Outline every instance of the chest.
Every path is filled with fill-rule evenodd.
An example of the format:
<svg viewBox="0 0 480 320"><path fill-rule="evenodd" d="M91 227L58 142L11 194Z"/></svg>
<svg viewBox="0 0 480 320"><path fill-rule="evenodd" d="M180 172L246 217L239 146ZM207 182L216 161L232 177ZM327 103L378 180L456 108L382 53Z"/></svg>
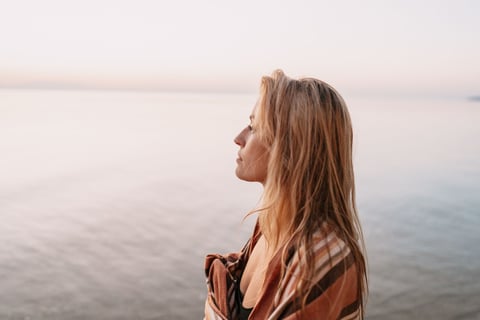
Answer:
<svg viewBox="0 0 480 320"><path fill-rule="evenodd" d="M267 247L264 236L260 237L251 254L248 261L242 276L240 284L240 289L244 297L242 305L246 308L250 308L254 306L260 294L265 278L265 276L270 259L267 251Z"/></svg>

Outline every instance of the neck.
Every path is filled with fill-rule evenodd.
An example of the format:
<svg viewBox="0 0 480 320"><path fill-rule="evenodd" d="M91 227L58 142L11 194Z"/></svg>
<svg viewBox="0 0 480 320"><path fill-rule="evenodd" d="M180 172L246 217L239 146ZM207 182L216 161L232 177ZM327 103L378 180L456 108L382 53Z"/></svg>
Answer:
<svg viewBox="0 0 480 320"><path fill-rule="evenodd" d="M270 228L265 228L266 221L263 219L259 219L259 223L260 229L265 240L266 246L266 253L268 258L272 258L285 244L287 240L287 232L282 230L273 230Z"/></svg>

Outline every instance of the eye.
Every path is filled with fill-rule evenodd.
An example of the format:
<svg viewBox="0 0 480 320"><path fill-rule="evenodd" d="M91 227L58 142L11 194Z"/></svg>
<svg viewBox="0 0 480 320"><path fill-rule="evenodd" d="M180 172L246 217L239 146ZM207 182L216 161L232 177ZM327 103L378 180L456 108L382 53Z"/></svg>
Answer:
<svg viewBox="0 0 480 320"><path fill-rule="evenodd" d="M253 131L253 127L250 123L248 126L248 129L249 131Z"/></svg>

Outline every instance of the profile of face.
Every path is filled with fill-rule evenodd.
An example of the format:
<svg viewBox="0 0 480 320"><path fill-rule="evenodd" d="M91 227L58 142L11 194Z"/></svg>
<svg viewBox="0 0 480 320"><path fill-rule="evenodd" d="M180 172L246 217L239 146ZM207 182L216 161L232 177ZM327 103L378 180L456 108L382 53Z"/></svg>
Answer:
<svg viewBox="0 0 480 320"><path fill-rule="evenodd" d="M254 121L255 118L256 106L250 116L250 124L246 127L235 137L234 141L240 148L238 153L236 174L239 179L252 182L259 182L265 185L269 156L269 152L268 148L260 139L256 132Z"/></svg>

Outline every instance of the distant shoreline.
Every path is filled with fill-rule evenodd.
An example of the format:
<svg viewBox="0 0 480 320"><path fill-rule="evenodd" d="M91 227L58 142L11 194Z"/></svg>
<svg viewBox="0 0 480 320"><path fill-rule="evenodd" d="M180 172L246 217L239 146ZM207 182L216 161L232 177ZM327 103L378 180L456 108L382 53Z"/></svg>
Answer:
<svg viewBox="0 0 480 320"><path fill-rule="evenodd" d="M480 102L480 95L475 95L477 96L472 96L468 97L468 100L473 101L475 101Z"/></svg>

